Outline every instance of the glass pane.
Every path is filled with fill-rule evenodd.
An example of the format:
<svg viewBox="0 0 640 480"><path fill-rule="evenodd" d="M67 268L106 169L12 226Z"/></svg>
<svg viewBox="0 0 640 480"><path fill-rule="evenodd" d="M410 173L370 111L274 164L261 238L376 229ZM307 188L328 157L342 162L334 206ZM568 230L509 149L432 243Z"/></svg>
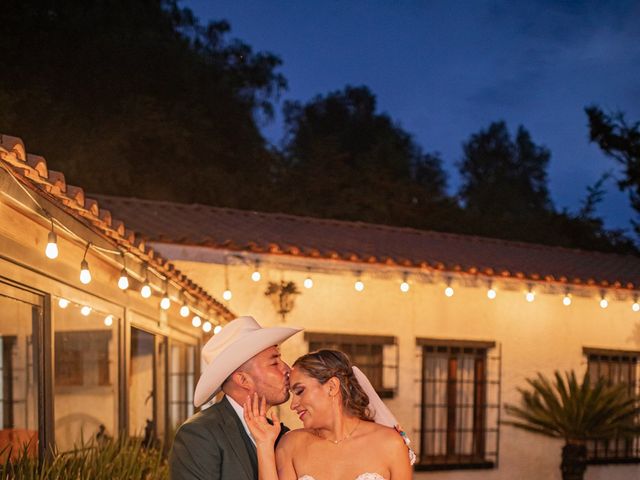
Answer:
<svg viewBox="0 0 640 480"><path fill-rule="evenodd" d="M156 387L155 385L156 398L155 407L156 409L154 418L156 426L156 438L162 440L166 429L166 417L167 401L166 397L167 353L167 342L165 337L157 337L156 353Z"/></svg>
<svg viewBox="0 0 640 480"><path fill-rule="evenodd" d="M106 315L93 310L86 316L82 314L79 306L71 304L62 309L59 302L53 302L54 335L54 378L55 438L57 447L62 451L69 450L90 440L107 436L115 436L117 431L117 340L116 330L118 322L111 317L105 321Z"/></svg>
<svg viewBox="0 0 640 480"><path fill-rule="evenodd" d="M41 308L0 294L0 452L13 448L13 456L19 453L25 444L29 452L36 457L38 441L37 386L33 350L33 326L42 313ZM6 453L0 456L2 462L6 461Z"/></svg>
<svg viewBox="0 0 640 480"><path fill-rule="evenodd" d="M169 387L170 403L169 402L170 428L174 431L180 424L194 413L193 401L194 379L194 357L195 351L194 347L183 343L174 341L171 346L170 365L170 383Z"/></svg>

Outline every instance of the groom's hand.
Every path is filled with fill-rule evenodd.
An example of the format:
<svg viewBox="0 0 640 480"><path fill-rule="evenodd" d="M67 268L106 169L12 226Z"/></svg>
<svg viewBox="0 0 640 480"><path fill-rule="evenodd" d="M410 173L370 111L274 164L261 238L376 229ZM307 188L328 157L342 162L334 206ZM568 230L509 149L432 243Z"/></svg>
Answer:
<svg viewBox="0 0 640 480"><path fill-rule="evenodd" d="M257 393L252 396L248 396L244 404L244 409L243 414L248 427L256 443L256 447L265 446L272 449L279 434L281 429L281 425L277 415L273 409L271 413L271 424L268 420L266 415L267 413L266 400L263 396L260 400Z"/></svg>

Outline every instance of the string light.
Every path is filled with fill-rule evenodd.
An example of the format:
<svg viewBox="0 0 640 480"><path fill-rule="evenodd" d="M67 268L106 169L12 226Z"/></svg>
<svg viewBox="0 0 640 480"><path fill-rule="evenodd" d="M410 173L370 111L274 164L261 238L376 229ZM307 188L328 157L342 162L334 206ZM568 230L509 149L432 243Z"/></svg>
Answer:
<svg viewBox="0 0 640 480"><path fill-rule="evenodd" d="M69 306L70 302L70 301L64 298L60 298L58 302L58 306L63 309L65 309Z"/></svg>
<svg viewBox="0 0 640 480"><path fill-rule="evenodd" d="M126 269L126 262L125 258L124 253L122 253L123 267L121 271L120 276L118 282L118 286L121 290L125 290L129 288L129 282L128 275Z"/></svg>
<svg viewBox="0 0 640 480"><path fill-rule="evenodd" d="M198 315L194 315L192 319L192 323L193 327L198 328L202 325L202 321L200 317Z"/></svg>
<svg viewBox="0 0 640 480"><path fill-rule="evenodd" d="M531 303L532 302L535 300L535 293L530 289L529 289L526 294L525 297L527 302Z"/></svg>
<svg viewBox="0 0 640 480"><path fill-rule="evenodd" d="M90 306L85 306L87 305L83 306L82 306L80 311L83 316L87 316L91 313L92 309Z"/></svg>
<svg viewBox="0 0 640 480"><path fill-rule="evenodd" d="M53 218L51 218L51 230L48 235L48 242L45 250L45 254L47 258L51 259L55 259L58 257L59 253L57 242L57 236L54 230Z"/></svg>
<svg viewBox="0 0 640 480"><path fill-rule="evenodd" d="M410 286L407 280L408 278L408 274L405 272L403 275L403 280L400 285L400 288L401 292L406 293L410 290Z"/></svg>
<svg viewBox="0 0 640 480"><path fill-rule="evenodd" d="M212 325L209 321L205 321L202 326L202 328L205 333L209 333L212 329Z"/></svg>
<svg viewBox="0 0 640 480"><path fill-rule="evenodd" d="M80 282L85 285L91 283L92 277L88 266L88 262L86 260L86 255L91 243L89 242L86 247L84 253L82 261L81 260Z"/></svg>
<svg viewBox="0 0 640 480"><path fill-rule="evenodd" d="M488 289L487 291L487 295L488 299L493 300L496 298L497 294L496 290L494 289L491 281L489 281Z"/></svg>
<svg viewBox="0 0 640 480"><path fill-rule="evenodd" d="M190 312L188 305L187 306L186 301L180 308L180 312L179 310L180 315L184 318L188 317Z"/></svg>
<svg viewBox="0 0 640 480"><path fill-rule="evenodd" d="M216 325L213 331L214 335L216 335L222 331L222 326L220 325Z"/></svg>
<svg viewBox="0 0 640 480"><path fill-rule="evenodd" d="M448 297L452 297L454 294L454 290L451 286L447 286L444 291L445 295Z"/></svg>
<svg viewBox="0 0 640 480"><path fill-rule="evenodd" d="M261 274L259 270L259 261L256 261L255 264L255 268L251 275L251 277L252 281L257 282L259 282L261 279Z"/></svg>
<svg viewBox="0 0 640 480"><path fill-rule="evenodd" d="M148 281L148 269L146 268L146 264L143 265L145 275L144 276L144 283L140 291L141 296L146 299L151 297L150 296L152 295L152 291Z"/></svg>
<svg viewBox="0 0 640 480"><path fill-rule="evenodd" d="M600 301L599 303L601 308L604 309L608 307L608 300L603 296Z"/></svg>
<svg viewBox="0 0 640 480"><path fill-rule="evenodd" d="M359 279L358 278L354 284L354 287L356 291L361 292L364 290L364 283Z"/></svg>
<svg viewBox="0 0 640 480"><path fill-rule="evenodd" d="M112 326L113 322L113 315L107 315L104 319L104 325L110 327L108 326Z"/></svg>
<svg viewBox="0 0 640 480"><path fill-rule="evenodd" d="M633 312L637 312L640 311L640 305L637 300L635 300L632 305L632 307L631 307Z"/></svg>
<svg viewBox="0 0 640 480"><path fill-rule="evenodd" d="M228 269L228 265L225 259L225 267L224 265L225 271L225 289L222 295L223 299L227 301L231 300L232 296L233 296L231 291L229 288Z"/></svg>
<svg viewBox="0 0 640 480"><path fill-rule="evenodd" d="M563 298L563 305L566 306L570 306L572 303L572 299L569 293L566 293Z"/></svg>
<svg viewBox="0 0 640 480"><path fill-rule="evenodd" d="M165 294L162 299L161 298L160 305L161 309L166 310L170 309L171 303L170 299L166 293Z"/></svg>
<svg viewBox="0 0 640 480"><path fill-rule="evenodd" d="M231 291L227 288L223 293L222 295L224 300L228 301L231 300L231 299L233 295Z"/></svg>

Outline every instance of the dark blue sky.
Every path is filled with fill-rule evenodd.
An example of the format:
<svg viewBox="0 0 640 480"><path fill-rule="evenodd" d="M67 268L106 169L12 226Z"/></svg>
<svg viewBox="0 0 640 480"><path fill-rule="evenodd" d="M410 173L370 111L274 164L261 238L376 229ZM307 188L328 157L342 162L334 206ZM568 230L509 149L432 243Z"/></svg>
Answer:
<svg viewBox="0 0 640 480"><path fill-rule="evenodd" d="M596 145L589 144L585 106L594 103L609 111L624 110L630 120L640 120L640 1L483 1L431 1L355 0L329 1L190 0L183 2L202 20L227 19L232 25L232 37L240 38L257 50L267 50L283 59L282 71L290 85L282 99L307 101L315 95L341 89L346 85L367 85L377 96L379 110L387 113L415 138L425 151L439 151L444 159L452 193L459 184L455 163L462 157L461 143L491 121L504 119L513 133L519 124L530 130L534 141L552 150L549 187L556 207L576 211L588 187L609 169L620 172L613 160L604 157ZM626 195L618 192L613 180L608 181L608 193L598 212L609 227L628 228L633 214ZM265 136L274 143L282 139L282 125L279 119L263 128Z"/></svg>

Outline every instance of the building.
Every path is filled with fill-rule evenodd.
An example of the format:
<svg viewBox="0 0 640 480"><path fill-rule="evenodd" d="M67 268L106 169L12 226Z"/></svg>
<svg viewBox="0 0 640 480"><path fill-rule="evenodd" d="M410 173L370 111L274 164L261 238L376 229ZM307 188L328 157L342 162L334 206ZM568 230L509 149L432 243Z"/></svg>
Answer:
<svg viewBox="0 0 640 480"><path fill-rule="evenodd" d="M639 389L640 311L636 296L640 285L640 258L392 227L127 198L98 196L98 201L143 234L147 242L205 288L225 298L227 307L240 314L252 314L264 324L285 323L304 327L306 332L283 343L283 356L289 360L324 345L344 349L367 374L410 435L420 458L415 477L439 479L559 479L561 442L523 432L502 423L505 403L515 403L527 377L567 370L586 371ZM589 445L591 462L586 478L611 480L640 478L640 445L638 439ZM283 406L281 414L292 428L300 424Z"/></svg>
<svg viewBox="0 0 640 480"><path fill-rule="evenodd" d="M1 462L12 446L16 454L25 443L31 453L43 455L53 444L62 452L93 438L123 434L168 442L176 426L193 412L192 394L199 371L199 350L207 335L191 323L203 322L206 329L234 317L233 313L166 260L93 199L87 198L81 188L66 184L63 173L48 170L44 157L28 154L19 138L0 136L0 440Z"/></svg>

